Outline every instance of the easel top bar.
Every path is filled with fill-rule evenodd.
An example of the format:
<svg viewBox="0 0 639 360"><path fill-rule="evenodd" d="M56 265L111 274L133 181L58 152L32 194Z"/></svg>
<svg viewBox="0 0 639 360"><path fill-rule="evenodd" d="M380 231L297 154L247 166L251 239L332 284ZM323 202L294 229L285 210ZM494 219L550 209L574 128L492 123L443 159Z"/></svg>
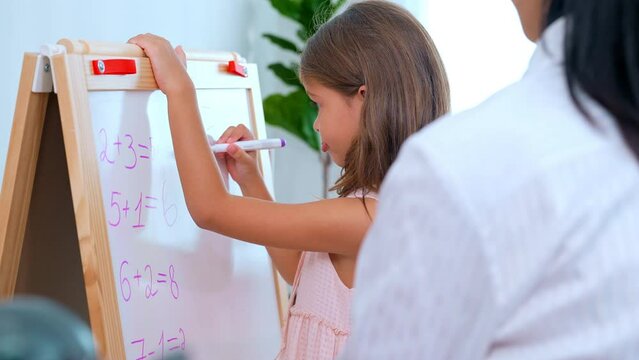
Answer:
<svg viewBox="0 0 639 360"><path fill-rule="evenodd" d="M142 57L146 57L142 49L136 45L120 43L95 41L61 39L58 44L64 46L68 54L96 55L103 56ZM194 61L213 61L217 62L240 61L245 61L240 55L234 52L222 52L191 50L185 50L187 60Z"/></svg>

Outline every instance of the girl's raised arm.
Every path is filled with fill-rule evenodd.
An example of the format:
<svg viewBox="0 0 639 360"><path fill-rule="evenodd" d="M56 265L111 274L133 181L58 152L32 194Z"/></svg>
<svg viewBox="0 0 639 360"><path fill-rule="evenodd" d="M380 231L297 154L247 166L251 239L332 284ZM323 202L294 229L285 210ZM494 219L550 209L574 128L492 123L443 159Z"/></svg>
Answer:
<svg viewBox="0 0 639 360"><path fill-rule="evenodd" d="M177 165L188 209L197 226L248 242L287 249L318 251L355 256L371 222L368 212L374 214L375 200L366 199L366 209L361 200L353 198L341 198L302 204L280 204L257 199L234 196L228 193L224 185L217 163L211 154L200 116L194 87L182 63L168 41L153 35L141 35L129 40L144 49L151 61L156 81L161 90L167 95L170 126Z"/></svg>

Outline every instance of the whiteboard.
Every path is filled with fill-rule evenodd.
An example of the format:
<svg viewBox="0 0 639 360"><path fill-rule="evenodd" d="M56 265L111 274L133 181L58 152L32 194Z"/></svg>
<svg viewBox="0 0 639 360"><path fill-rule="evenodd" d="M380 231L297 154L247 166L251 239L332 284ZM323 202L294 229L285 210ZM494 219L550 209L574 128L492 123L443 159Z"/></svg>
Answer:
<svg viewBox="0 0 639 360"><path fill-rule="evenodd" d="M267 252L263 247L231 239L197 227L188 213L180 183L172 147L165 95L157 91L94 91L89 93L96 156L98 160L101 186L125 348L127 359L159 359L184 351L189 359L274 359L280 345L278 307L271 264ZM205 89L197 92L204 126L208 134L216 138L230 125L243 124L255 131L250 95L247 89ZM242 195L238 187L221 167L230 193ZM272 177L268 160L261 163L267 184L272 188Z"/></svg>

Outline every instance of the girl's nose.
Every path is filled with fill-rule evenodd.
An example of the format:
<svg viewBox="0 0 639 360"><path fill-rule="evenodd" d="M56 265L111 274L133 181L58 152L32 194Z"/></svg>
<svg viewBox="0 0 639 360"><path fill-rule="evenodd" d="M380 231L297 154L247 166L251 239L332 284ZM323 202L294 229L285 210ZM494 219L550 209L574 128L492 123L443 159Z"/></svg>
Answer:
<svg viewBox="0 0 639 360"><path fill-rule="evenodd" d="M313 129L317 132L319 133L320 129L319 131L319 124L317 119L316 119L313 124Z"/></svg>

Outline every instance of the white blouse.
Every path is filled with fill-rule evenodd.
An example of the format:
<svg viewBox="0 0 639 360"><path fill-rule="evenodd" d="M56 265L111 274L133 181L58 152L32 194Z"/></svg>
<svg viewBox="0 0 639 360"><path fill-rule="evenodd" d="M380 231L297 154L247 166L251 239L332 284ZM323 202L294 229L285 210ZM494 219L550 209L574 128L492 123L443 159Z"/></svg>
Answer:
<svg viewBox="0 0 639 360"><path fill-rule="evenodd" d="M468 112L440 119L409 139L383 185L376 220L362 247L356 276L352 336L342 359L639 359L639 164L623 141L612 118L588 98L584 102L598 124L594 127L575 107L569 95L563 71L562 46L565 23L561 19L547 29L524 78Z"/></svg>

